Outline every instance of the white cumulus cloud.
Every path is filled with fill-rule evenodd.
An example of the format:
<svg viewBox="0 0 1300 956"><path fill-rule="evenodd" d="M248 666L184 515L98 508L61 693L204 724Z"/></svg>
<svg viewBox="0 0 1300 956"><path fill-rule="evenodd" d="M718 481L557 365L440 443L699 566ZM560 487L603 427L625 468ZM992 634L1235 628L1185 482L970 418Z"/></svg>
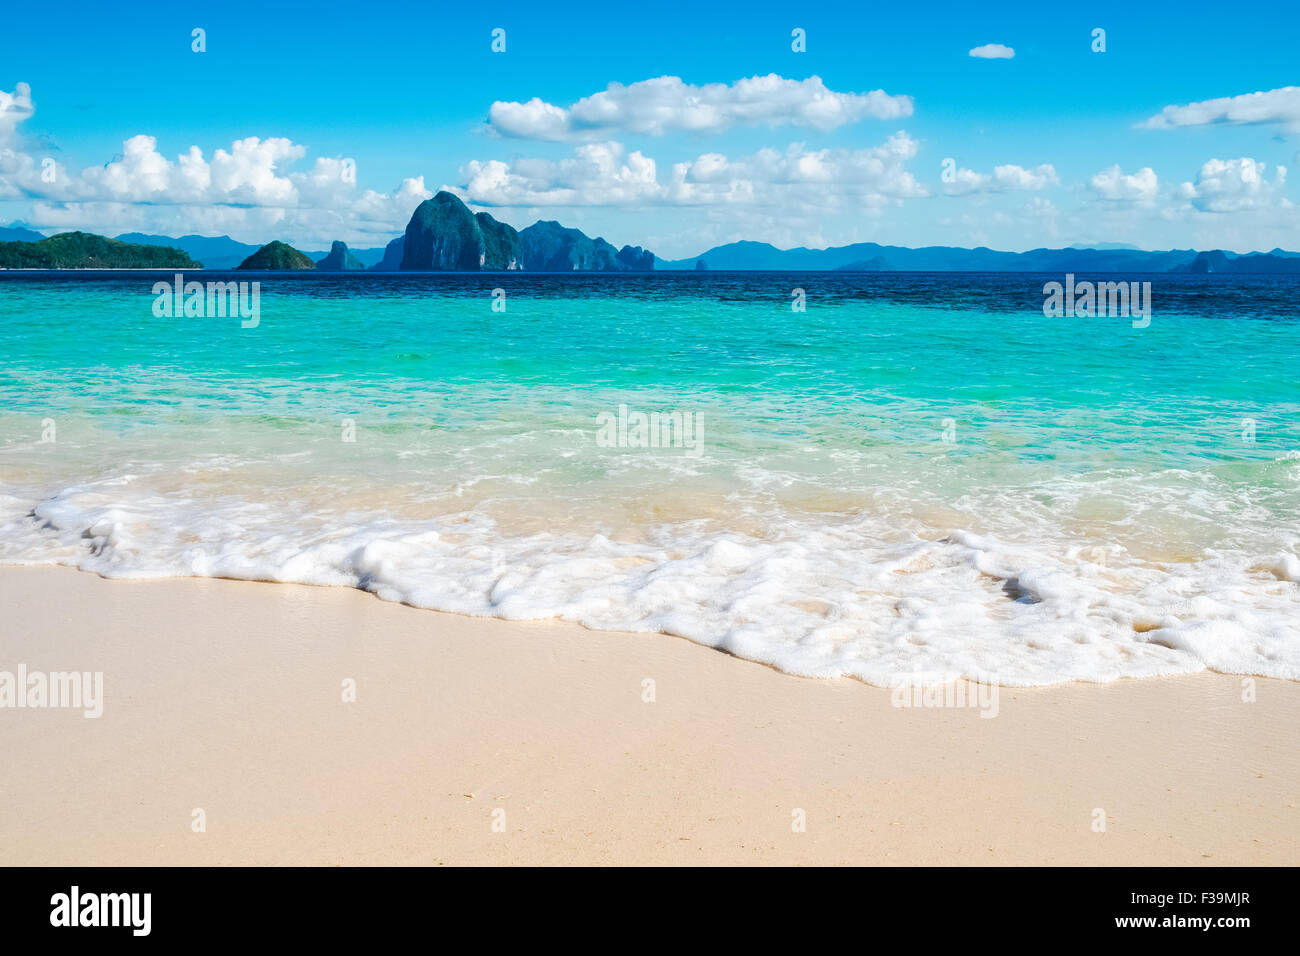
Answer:
<svg viewBox="0 0 1300 956"><path fill-rule="evenodd" d="M1231 124L1281 123L1300 130L1300 87L1289 86L1282 88L1165 107L1160 113L1139 124L1141 128L1160 129L1224 123Z"/></svg>
<svg viewBox="0 0 1300 956"><path fill-rule="evenodd" d="M927 194L905 165L918 151L918 143L900 131L878 146L856 150L836 149L809 150L802 142L789 145L784 151L767 148L733 159L717 152L704 153L692 161L675 163L661 177L656 161L637 150L627 154L617 141L577 146L571 157L557 161L536 159L473 161L462 167L463 187L459 190L469 202L489 206L727 205L795 203L823 205L838 200L870 209Z"/></svg>
<svg viewBox="0 0 1300 956"><path fill-rule="evenodd" d="M1248 158L1226 160L1212 159L1203 164L1195 183L1184 183L1179 191L1195 208L1204 212L1229 213L1266 208L1278 204L1289 206L1289 202L1279 194L1286 180L1287 167L1277 166L1272 181L1267 178L1267 164Z"/></svg>
<svg viewBox="0 0 1300 956"><path fill-rule="evenodd" d="M137 134L123 143L123 156L101 167L88 167L72 185L73 197L90 200L177 203L217 203L280 206L297 205L298 191L294 178L281 170L305 156L306 148L287 139L250 137L233 142L230 151L218 148L209 162L195 145L172 162L158 151L155 137Z"/></svg>
<svg viewBox="0 0 1300 956"><path fill-rule="evenodd" d="M657 136L672 131L717 132L741 125L798 125L826 131L867 118L895 119L913 114L911 97L890 95L881 90L859 93L832 92L817 75L801 81L770 74L742 79L730 84L691 85L674 76L663 76L625 85L616 83L565 108L534 98L524 103L497 101L489 107L489 129L504 136L552 141L602 139L621 131Z"/></svg>
<svg viewBox="0 0 1300 956"><path fill-rule="evenodd" d="M968 52L970 57L989 59L1010 59L1014 57L1015 53L1014 49L1006 45L993 43L975 47Z"/></svg>
<svg viewBox="0 0 1300 956"><path fill-rule="evenodd" d="M1144 204L1151 204L1156 200L1158 189L1158 177L1152 168L1146 167L1131 175L1124 175L1120 166L1117 164L1094 175L1089 182L1090 187L1101 199L1118 202L1134 202Z"/></svg>
<svg viewBox="0 0 1300 956"><path fill-rule="evenodd" d="M0 90L0 148L13 142L18 125L35 113L29 83L18 82L13 93Z"/></svg>
<svg viewBox="0 0 1300 956"><path fill-rule="evenodd" d="M541 206L614 205L656 201L663 192L657 180L655 161L637 151L625 156L623 146L616 142L583 144L576 148L573 156L559 161L521 159L512 164L497 160L468 162L463 168L464 191L475 203L494 206Z"/></svg>
<svg viewBox="0 0 1300 956"><path fill-rule="evenodd" d="M319 157L303 172L292 168L306 158L307 148L284 137L247 137L207 155L195 145L171 159L162 153L154 136L138 134L124 141L121 155L104 164L75 171L15 148L18 124L33 114L30 87L20 83L14 93L0 95L0 200L31 203L30 223L46 230L83 229L113 235L128 231L209 235L226 234L262 242L272 232L304 242L323 243L336 238L352 243L383 243L403 229L416 205L432 195L421 178L406 179L391 195L357 188L355 164L345 158Z"/></svg>
<svg viewBox="0 0 1300 956"><path fill-rule="evenodd" d="M944 192L953 196L967 195L975 193L995 193L1013 191L1038 191L1059 183L1059 178L1052 164L1043 164L1031 169L1012 164L996 166L991 174L980 173L964 168L955 169L953 180L944 184Z"/></svg>

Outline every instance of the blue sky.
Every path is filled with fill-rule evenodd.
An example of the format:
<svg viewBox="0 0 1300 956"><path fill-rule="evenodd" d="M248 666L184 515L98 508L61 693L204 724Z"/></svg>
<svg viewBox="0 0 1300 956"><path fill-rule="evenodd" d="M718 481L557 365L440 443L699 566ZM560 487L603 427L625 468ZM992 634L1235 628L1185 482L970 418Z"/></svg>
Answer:
<svg viewBox="0 0 1300 956"><path fill-rule="evenodd" d="M856 241L1022 248L1112 242L1155 248L1300 249L1293 171L1300 156L1300 9L1295 4L1103 3L1061 10L1045 4L806 4L403 4L135 4L127 11L76 1L56 8L12 4L0 42L0 223L22 219L42 230L226 234L254 243L278 237L314 249L338 237L357 247L380 245L401 231L419 199L444 186L519 228L549 218L671 257L686 257L735 238L820 247ZM1011 57L971 56L988 43L1010 48ZM806 53L791 50L794 28L806 30ZM505 53L490 49L494 28L505 29ZM206 30L206 51L193 52L192 29ZM1092 52L1094 28L1105 29L1106 52Z"/></svg>

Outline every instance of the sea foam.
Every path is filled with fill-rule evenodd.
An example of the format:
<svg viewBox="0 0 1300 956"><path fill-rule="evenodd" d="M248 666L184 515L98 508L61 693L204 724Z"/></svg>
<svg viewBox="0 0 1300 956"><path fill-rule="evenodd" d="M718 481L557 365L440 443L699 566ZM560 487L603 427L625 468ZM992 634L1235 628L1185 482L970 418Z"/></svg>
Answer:
<svg viewBox="0 0 1300 956"><path fill-rule="evenodd" d="M768 514L761 537L693 521L651 524L632 535L546 530L520 534L477 509L416 519L361 507L342 512L318 502L231 494L200 498L178 491L164 494L140 478L67 487L42 499L0 496L0 561L67 564L110 577L202 576L354 587L418 607L520 620L558 618L601 629L673 633L794 674L816 677L850 676L884 686L918 673L1029 685L1188 673L1206 669L1300 680L1300 561L1294 553L1261 556L1234 549L1208 550L1191 560L1152 560L1118 546L1080 548L1048 523L1018 541L956 528L940 534L897 533L885 516L819 517Z"/></svg>

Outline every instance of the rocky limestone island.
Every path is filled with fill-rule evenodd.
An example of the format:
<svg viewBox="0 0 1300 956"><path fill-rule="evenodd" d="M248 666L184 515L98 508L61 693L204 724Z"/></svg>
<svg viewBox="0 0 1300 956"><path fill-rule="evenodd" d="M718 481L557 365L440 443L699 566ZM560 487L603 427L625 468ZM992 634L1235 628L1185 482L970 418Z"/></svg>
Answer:
<svg viewBox="0 0 1300 956"><path fill-rule="evenodd" d="M7 269L196 269L202 266L180 249L150 245L138 245L83 232L69 232L36 241L0 242L0 268Z"/></svg>
<svg viewBox="0 0 1300 956"><path fill-rule="evenodd" d="M654 265L654 255L640 247L626 246L619 250L602 238L591 239L579 230L564 227L555 221L541 221L519 232L485 212L474 214L455 194L441 191L417 207L402 238L391 243L376 271L385 271L400 249L400 270L435 271L509 271L521 269L529 271L650 271Z"/></svg>
<svg viewBox="0 0 1300 956"><path fill-rule="evenodd" d="M656 257L653 253L638 246L625 245L617 254L616 259L632 271L653 271Z"/></svg>
<svg viewBox="0 0 1300 956"><path fill-rule="evenodd" d="M404 252L405 235L396 238L389 242L385 248L381 261L370 267L370 271L383 272L400 270Z"/></svg>
<svg viewBox="0 0 1300 956"><path fill-rule="evenodd" d="M441 190L432 198L421 203L414 212L405 231L401 270L438 271L461 271L502 270L518 268L518 234L512 227L496 222L490 215L475 216L457 196Z"/></svg>
<svg viewBox="0 0 1300 956"><path fill-rule="evenodd" d="M617 250L602 238L592 239L577 229L564 227L556 221L540 221L520 232L525 267L532 271L558 272L565 271L626 271L627 267L617 259Z"/></svg>
<svg viewBox="0 0 1300 956"><path fill-rule="evenodd" d="M328 254L316 262L315 268L320 271L340 272L345 271L364 271L366 267L357 257L350 252L346 244L340 241L334 241Z"/></svg>
<svg viewBox="0 0 1300 956"><path fill-rule="evenodd" d="M262 247L242 262L237 268L241 270L271 271L278 270L315 270L316 264L307 255L281 241L272 241Z"/></svg>
<svg viewBox="0 0 1300 956"><path fill-rule="evenodd" d="M576 228L568 228L555 221L540 221L520 232L521 252L525 268L531 271L603 271L608 272L649 271L654 268L654 254L639 247L625 246L620 251L601 237L592 239Z"/></svg>

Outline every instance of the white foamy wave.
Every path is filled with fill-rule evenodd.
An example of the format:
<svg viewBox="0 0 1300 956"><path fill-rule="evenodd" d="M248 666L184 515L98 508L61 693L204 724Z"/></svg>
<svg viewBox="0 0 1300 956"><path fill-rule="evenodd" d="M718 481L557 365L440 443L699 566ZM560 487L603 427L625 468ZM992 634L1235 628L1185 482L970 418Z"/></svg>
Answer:
<svg viewBox="0 0 1300 956"><path fill-rule="evenodd" d="M310 506L297 498L224 494L198 499L126 477L74 486L45 497L0 495L0 562L67 564L112 577L206 576L358 587L390 600L427 608L513 619L563 618L598 629L668 632L803 676L852 676L881 686L920 672L1030 685L1176 674L1205 669L1300 680L1300 558L1289 551L1259 557L1239 548L1208 549L1188 560L1157 560L1128 553L1122 545L1075 544L1048 524L1016 540L959 530L929 536L900 530L880 516L817 518L767 514L763 533L743 533L698 520L658 523L634 533L513 530L478 509L417 519L382 508Z"/></svg>

